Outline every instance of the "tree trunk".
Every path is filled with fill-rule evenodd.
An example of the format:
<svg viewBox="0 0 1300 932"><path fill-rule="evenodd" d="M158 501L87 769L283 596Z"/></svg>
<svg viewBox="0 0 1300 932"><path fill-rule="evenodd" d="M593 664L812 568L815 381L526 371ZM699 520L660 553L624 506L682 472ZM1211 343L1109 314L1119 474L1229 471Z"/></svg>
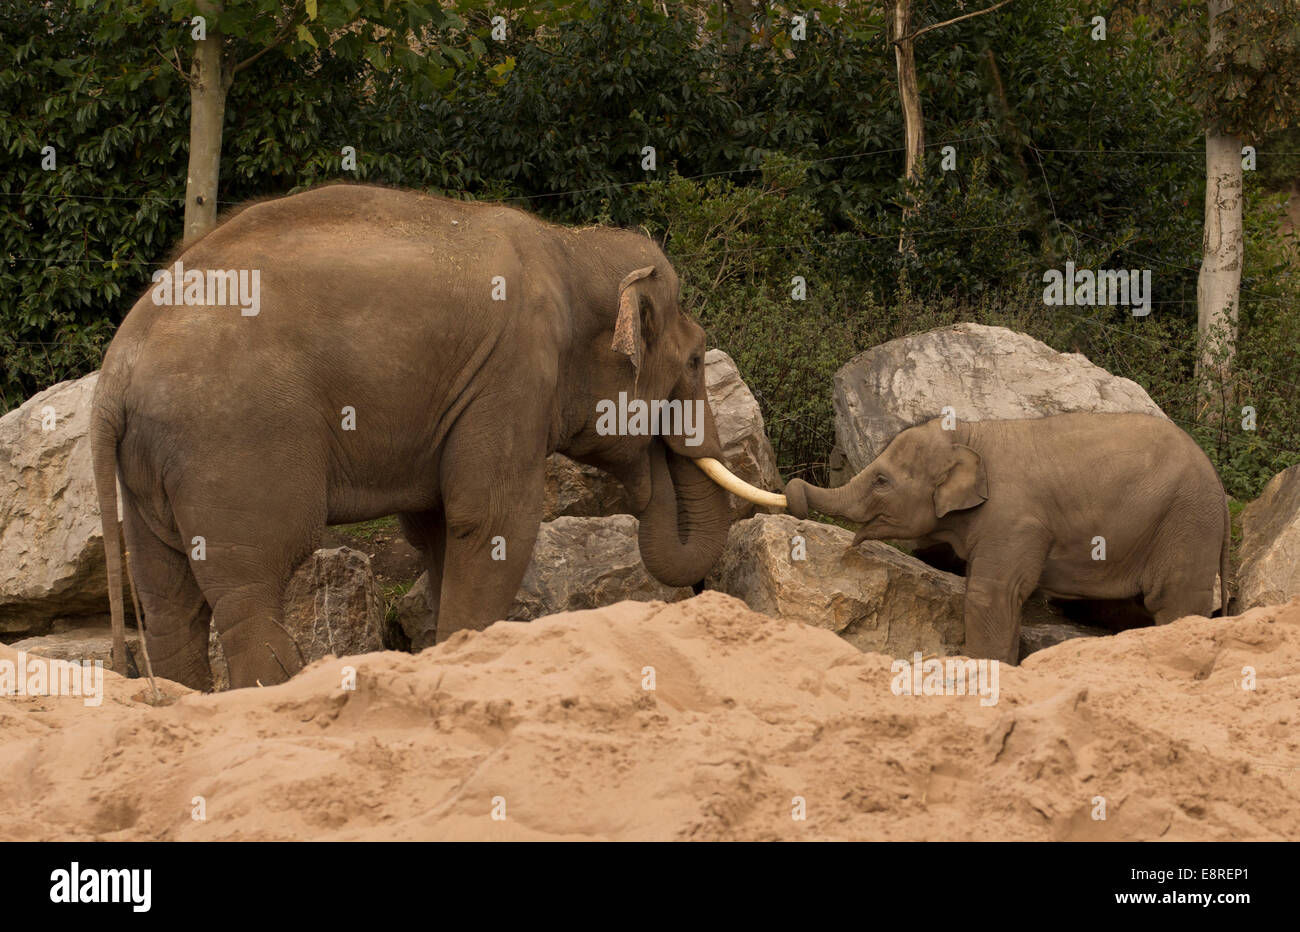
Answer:
<svg viewBox="0 0 1300 932"><path fill-rule="evenodd" d="M893 7L893 38L897 40L894 46L900 98L905 134L905 177L909 182L919 180L923 173L924 127L914 51L914 40L909 38L911 29L911 0L895 0Z"/></svg>
<svg viewBox="0 0 1300 932"><path fill-rule="evenodd" d="M923 173L924 125L914 52L914 41L911 37L911 0L894 0L892 8L892 27L899 93L905 133L905 181L908 187L920 182ZM899 246L900 253L909 254L915 250L908 235L909 221L915 209L907 206L903 212ZM900 285L905 289L905 271L900 280Z"/></svg>
<svg viewBox="0 0 1300 932"><path fill-rule="evenodd" d="M230 82L224 64L222 35L217 27L217 17L222 9L221 3L209 1L199 3L199 11L207 20L206 38L196 41L190 77L191 95L190 145L187 177L183 245L189 246L211 230L216 224L220 161L226 97Z"/></svg>
<svg viewBox="0 0 1300 932"><path fill-rule="evenodd" d="M1243 234L1243 183L1240 138L1218 132L1212 125L1206 132L1206 189L1202 263L1198 280L1198 335L1202 343L1199 367L1203 388L1226 399L1229 395L1227 382L1235 349L1238 304L1244 245ZM1210 28L1209 51L1213 52L1222 41L1222 35L1215 25L1216 17L1232 6L1233 0L1209 0Z"/></svg>

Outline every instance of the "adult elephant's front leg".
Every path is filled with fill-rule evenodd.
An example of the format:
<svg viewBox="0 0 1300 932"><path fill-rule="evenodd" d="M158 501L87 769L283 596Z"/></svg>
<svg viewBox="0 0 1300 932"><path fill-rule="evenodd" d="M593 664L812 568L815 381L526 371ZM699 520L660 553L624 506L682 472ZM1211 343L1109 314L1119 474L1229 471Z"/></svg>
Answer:
<svg viewBox="0 0 1300 932"><path fill-rule="evenodd" d="M1021 607L1038 583L1047 551L1047 542L1028 540L979 548L972 554L968 566L964 607L965 653L970 657L994 659L1013 664L1018 663Z"/></svg>
<svg viewBox="0 0 1300 932"><path fill-rule="evenodd" d="M478 630L504 618L519 589L532 554L541 521L544 493L544 458L539 458L530 470L503 469L500 464L482 466L458 484L454 475L444 487L446 507L446 529L441 592L438 605L436 638L439 644L459 630Z"/></svg>

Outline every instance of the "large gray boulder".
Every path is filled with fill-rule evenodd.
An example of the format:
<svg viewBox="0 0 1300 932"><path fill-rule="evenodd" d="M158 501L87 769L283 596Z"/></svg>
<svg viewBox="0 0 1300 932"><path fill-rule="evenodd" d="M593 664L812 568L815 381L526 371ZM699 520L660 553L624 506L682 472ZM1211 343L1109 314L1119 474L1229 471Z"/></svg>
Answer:
<svg viewBox="0 0 1300 932"><path fill-rule="evenodd" d="M607 517L559 518L542 526L520 589L506 616L509 620L530 620L555 613L603 607L622 600L670 602L692 597L693 591L688 587L674 588L661 583L650 575L642 563L637 542L639 522L629 514Z"/></svg>
<svg viewBox="0 0 1300 932"><path fill-rule="evenodd" d="M382 631L385 615L384 598L374 578L369 558L365 553L346 547L316 550L298 567L287 586L284 601L284 625L294 639L308 664L330 655L340 657L384 650ZM214 627L210 636L210 657L216 690L227 688L229 681L226 660Z"/></svg>
<svg viewBox="0 0 1300 932"><path fill-rule="evenodd" d="M760 489L780 491L784 485L777 470L774 452L766 433L760 406L741 376L733 360L724 352L715 349L707 352L705 358L706 389L714 415L723 451L722 462L740 478ZM754 504L730 495L735 521L749 517L758 510Z"/></svg>
<svg viewBox="0 0 1300 932"><path fill-rule="evenodd" d="M101 614L108 610L106 569L99 511L93 477L88 430L96 373L77 380L62 382L36 395L0 419L0 636L39 634L50 629L54 619Z"/></svg>
<svg viewBox="0 0 1300 932"><path fill-rule="evenodd" d="M859 649L907 658L917 651L945 655L962 654L964 647L963 606L966 581L959 577L936 569L884 543L869 540L852 547L853 533L836 526L782 515L761 514L732 526L724 555L706 582L707 587L738 597L757 612L832 630ZM1103 634L1099 629L1073 624L1029 606L1022 619L1021 657L1073 637Z"/></svg>
<svg viewBox="0 0 1300 932"><path fill-rule="evenodd" d="M783 486L777 471L774 453L766 434L760 407L741 377L733 360L724 352L714 349L707 352L705 358L706 389L723 449L722 461L736 475L759 488L777 491ZM629 509L623 486L609 475L556 453L548 461L544 519L549 521L561 516L590 517L629 513ZM735 520L751 516L757 509L753 504L729 495Z"/></svg>
<svg viewBox="0 0 1300 932"><path fill-rule="evenodd" d="M676 601L693 596L692 589L667 587L648 574L641 560L637 543L638 521L628 514L605 517L562 517L542 524L529 565L516 598L506 614L506 620L525 621L560 612L597 608L624 600L647 601ZM428 644L428 632L435 627L435 606L430 596L427 574L423 574L397 605L398 622L412 643Z"/></svg>
<svg viewBox="0 0 1300 932"><path fill-rule="evenodd" d="M1133 412L1165 416L1142 388L1130 380L1113 376L1079 354L1059 353L1040 341L1005 328L963 323L893 340L857 355L837 371L832 383L837 446L848 462L847 477L858 472L883 451L893 437L906 428L944 414L944 407L951 407L958 421L1033 418L1071 412Z"/></svg>
<svg viewBox="0 0 1300 932"><path fill-rule="evenodd" d="M1240 564L1237 576L1237 611L1268 605L1282 604L1300 595L1300 464L1284 470L1271 480L1258 498L1245 509L1242 515L1243 536L1240 551Z"/></svg>

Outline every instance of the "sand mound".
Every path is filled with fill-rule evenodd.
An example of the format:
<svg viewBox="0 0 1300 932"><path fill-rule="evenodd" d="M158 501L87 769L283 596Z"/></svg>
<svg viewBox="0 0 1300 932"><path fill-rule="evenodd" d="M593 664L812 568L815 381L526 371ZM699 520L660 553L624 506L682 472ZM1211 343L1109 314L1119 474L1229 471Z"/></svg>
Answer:
<svg viewBox="0 0 1300 932"><path fill-rule="evenodd" d="M319 661L285 686L205 696L165 683L175 702L162 708L146 705L147 685L108 674L103 705L88 708L80 698L0 698L0 839L1300 839L1300 601L1227 619L1192 618L1111 638L1068 642L1000 672L998 704L984 707L977 696L895 696L889 658L859 652L831 633L758 615L728 596L707 593L676 605L630 603L466 634L417 656L389 653ZM356 667L356 691L340 689L345 665ZM1256 670L1257 689L1241 689L1244 666ZM203 797L207 821L194 821L195 797ZM1105 798L1106 821L1093 820L1097 797ZM806 820L792 819L797 796L804 800Z"/></svg>

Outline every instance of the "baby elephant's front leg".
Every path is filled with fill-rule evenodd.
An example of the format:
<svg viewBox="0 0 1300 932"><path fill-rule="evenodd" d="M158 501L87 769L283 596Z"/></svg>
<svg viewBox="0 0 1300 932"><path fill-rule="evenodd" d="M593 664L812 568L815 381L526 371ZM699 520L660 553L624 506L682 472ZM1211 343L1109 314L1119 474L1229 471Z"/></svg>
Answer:
<svg viewBox="0 0 1300 932"><path fill-rule="evenodd" d="M995 659L1012 664L1018 663L1021 607L1036 586L1043 567L1047 546L1035 542L1017 541L1009 545L983 547L973 554L968 566L964 607L965 653L970 657Z"/></svg>

